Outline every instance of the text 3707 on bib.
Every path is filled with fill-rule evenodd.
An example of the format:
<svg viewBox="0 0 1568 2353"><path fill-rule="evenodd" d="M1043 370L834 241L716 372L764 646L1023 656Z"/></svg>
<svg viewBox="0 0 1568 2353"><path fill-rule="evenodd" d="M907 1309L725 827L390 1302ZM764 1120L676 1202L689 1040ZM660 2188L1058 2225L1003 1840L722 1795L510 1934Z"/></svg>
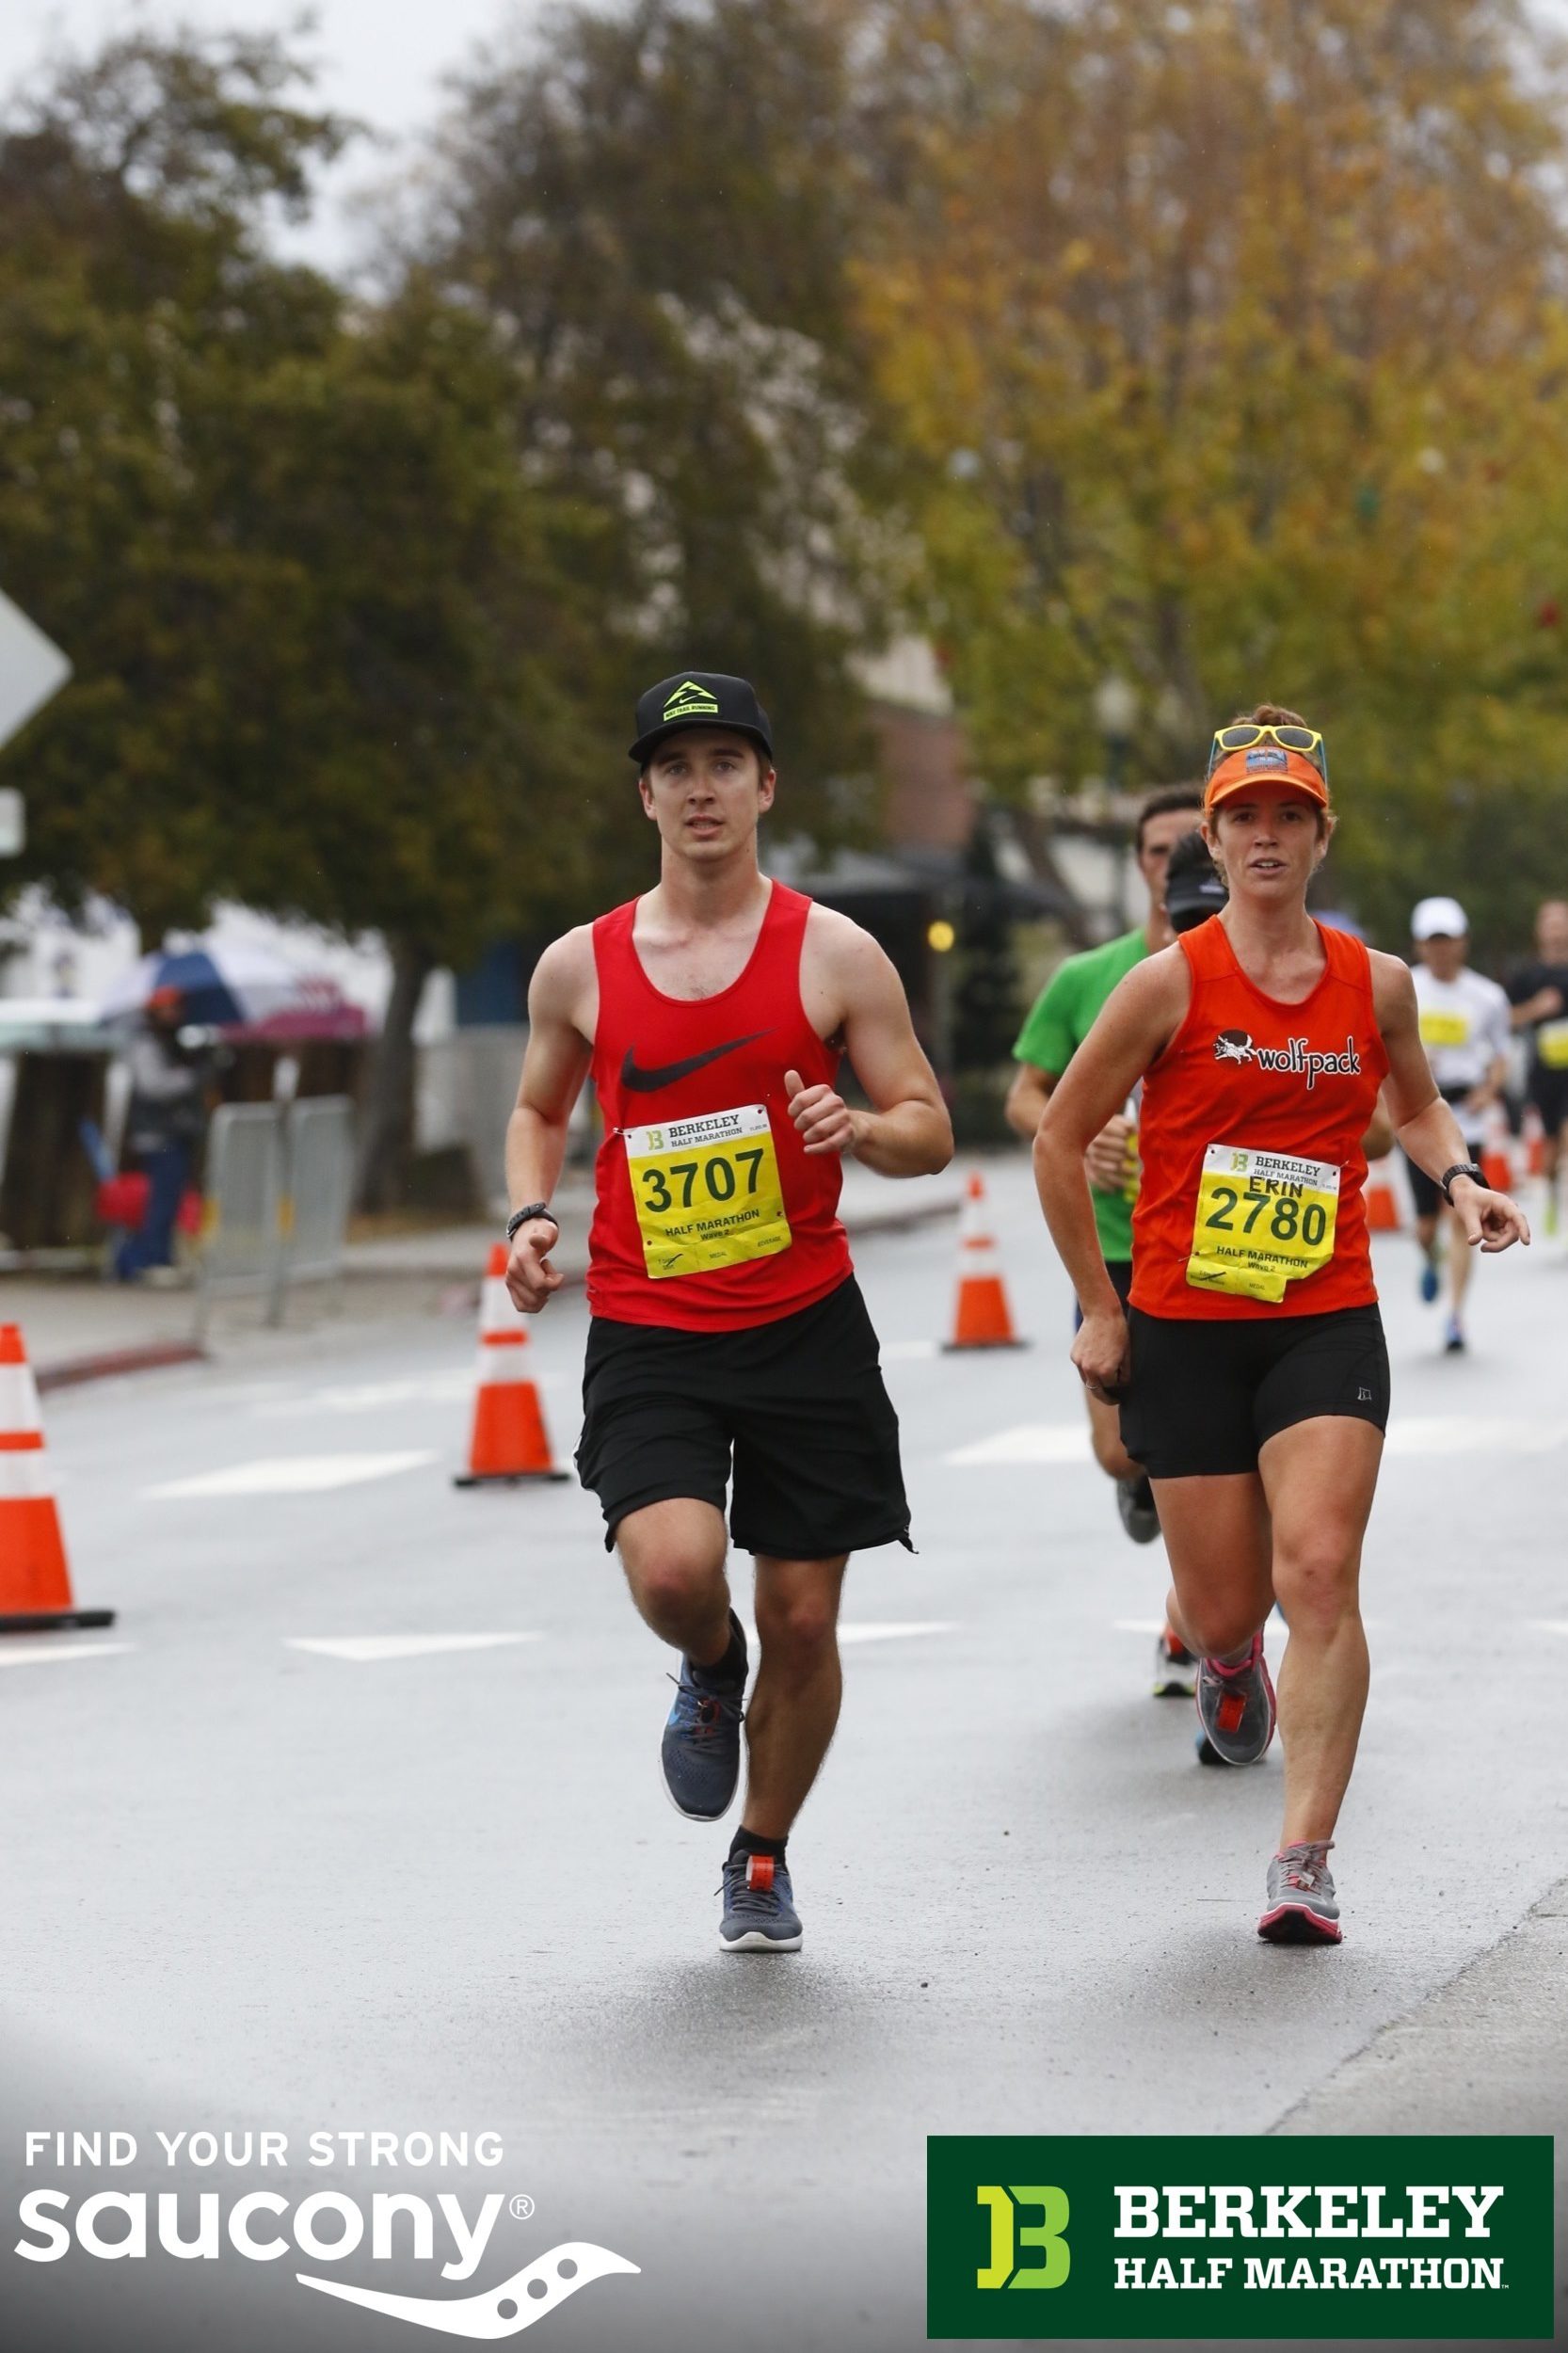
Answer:
<svg viewBox="0 0 1568 2353"><path fill-rule="evenodd" d="M754 1104L664 1124L624 1130L628 1170L648 1273L652 1280L721 1270L783 1252L792 1242L769 1115L765 1105Z"/></svg>

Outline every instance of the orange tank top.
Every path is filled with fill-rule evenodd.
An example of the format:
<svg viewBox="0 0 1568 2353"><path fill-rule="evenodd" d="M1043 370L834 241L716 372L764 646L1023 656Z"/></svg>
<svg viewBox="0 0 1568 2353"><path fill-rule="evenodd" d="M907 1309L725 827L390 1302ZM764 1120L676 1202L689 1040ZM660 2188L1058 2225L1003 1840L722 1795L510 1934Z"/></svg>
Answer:
<svg viewBox="0 0 1568 2353"><path fill-rule="evenodd" d="M1368 1166L1360 1144L1389 1065L1375 1016L1369 955L1364 944L1345 932L1316 926L1326 958L1325 972L1305 1000L1288 1004L1265 995L1241 972L1224 921L1217 916L1178 938L1191 970L1192 999L1181 1028L1144 1078L1139 1125L1142 1182L1134 1216L1132 1304L1146 1314L1166 1319L1264 1318L1357 1307L1376 1302L1363 1191Z"/></svg>

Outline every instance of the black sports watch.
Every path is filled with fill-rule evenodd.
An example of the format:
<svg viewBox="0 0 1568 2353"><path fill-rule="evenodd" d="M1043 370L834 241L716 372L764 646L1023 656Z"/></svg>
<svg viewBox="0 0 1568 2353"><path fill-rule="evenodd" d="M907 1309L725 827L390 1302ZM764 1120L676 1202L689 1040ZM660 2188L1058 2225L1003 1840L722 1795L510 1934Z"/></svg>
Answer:
<svg viewBox="0 0 1568 2353"><path fill-rule="evenodd" d="M1464 1176L1472 1179L1477 1186L1485 1189L1487 1180L1483 1170L1472 1162L1457 1163L1448 1169L1440 1180L1441 1189L1448 1205L1452 1208L1451 1181L1459 1176Z"/></svg>
<svg viewBox="0 0 1568 2353"><path fill-rule="evenodd" d="M526 1205L513 1212L507 1221L505 1230L506 1240L510 1242L521 1225L540 1217L546 1218L559 1230L559 1221L555 1218L547 1202L541 1200Z"/></svg>

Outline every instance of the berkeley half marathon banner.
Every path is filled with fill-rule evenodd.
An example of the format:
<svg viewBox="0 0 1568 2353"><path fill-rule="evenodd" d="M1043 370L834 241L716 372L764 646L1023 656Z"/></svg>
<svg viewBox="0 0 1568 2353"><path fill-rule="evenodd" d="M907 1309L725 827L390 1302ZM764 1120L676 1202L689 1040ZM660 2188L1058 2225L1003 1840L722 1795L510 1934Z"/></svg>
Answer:
<svg viewBox="0 0 1568 2353"><path fill-rule="evenodd" d="M1546 2136L1290 2137L937 2137L928 2143L928 2324L932 2339L1539 2339L1552 2336L1554 2142Z"/></svg>

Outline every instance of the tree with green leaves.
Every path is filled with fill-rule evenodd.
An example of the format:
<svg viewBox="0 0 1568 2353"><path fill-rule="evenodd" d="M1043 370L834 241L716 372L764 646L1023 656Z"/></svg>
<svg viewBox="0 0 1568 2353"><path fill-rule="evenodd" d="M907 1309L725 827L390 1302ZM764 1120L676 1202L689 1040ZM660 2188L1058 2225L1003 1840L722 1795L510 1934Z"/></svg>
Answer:
<svg viewBox="0 0 1568 2353"><path fill-rule="evenodd" d="M1417 891L1467 874L1488 924L1519 926L1528 891L1496 806L1537 810L1555 792L1568 679L1560 622L1568 444L1560 391L1564 356L1561 117L1554 65L1515 0L1200 0L1153 12L1130 0L971 0L963 8L884 6L868 70L904 144L902 199L875 216L861 281L886 395L925 469L918 506L933 626L946 643L981 770L1004 792L1103 768L1094 690L1111 673L1134 681L1141 702L1129 782L1192 772L1214 721L1266 696L1305 711L1328 730L1346 823L1336 856L1338 886L1392 943Z"/></svg>
<svg viewBox="0 0 1568 2353"><path fill-rule="evenodd" d="M511 364L483 314L418 285L378 309L267 256L261 206L300 195L311 159L333 147L337 126L281 104L287 62L274 44L161 42L138 36L65 78L0 145L0 398L6 406L0 579L73 656L72 684L8 753L8 772L27 783L32 825L18 880L41 879L67 903L95 889L125 905L153 940L170 924L199 923L216 896L387 938L394 985L361 1120L360 1199L390 1197L407 1136L413 1011L433 964L472 962L493 937L583 894L615 797L616 676L603 618L620 568L603 511L531 485L511 432Z"/></svg>
<svg viewBox="0 0 1568 2353"><path fill-rule="evenodd" d="M750 676L776 719L786 750L779 820L824 841L870 825L874 804L870 750L850 659L885 628L904 551L886 527L892 470L857 323L858 174L854 159L851 26L827 0L639 0L612 13L577 5L475 63L441 134L408 244L435 282L494 319L515 373L514 428L528 477L615 515L624 535L625 568L610 609L621 635L626 695L685 662Z"/></svg>

